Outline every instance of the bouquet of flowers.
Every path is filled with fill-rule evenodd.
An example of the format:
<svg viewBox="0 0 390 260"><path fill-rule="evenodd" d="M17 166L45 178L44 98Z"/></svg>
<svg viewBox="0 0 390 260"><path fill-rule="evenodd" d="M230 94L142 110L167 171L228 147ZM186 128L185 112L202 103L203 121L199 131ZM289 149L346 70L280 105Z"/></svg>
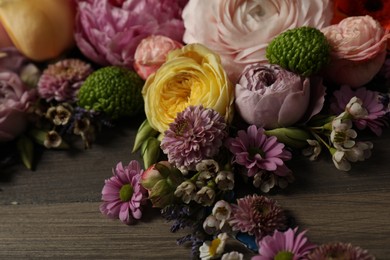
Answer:
<svg viewBox="0 0 390 260"><path fill-rule="evenodd" d="M349 171L352 163L368 160L374 147L367 137L380 136L389 123L389 101L390 63L388 45L390 34L389 4L383 0L371 5L365 1L331 0L314 0L302 2L293 0L250 1L246 0L81 0L73 1L0 1L0 145L16 147L22 161L31 170L34 166L34 150L36 146L65 149L75 144L74 137L80 136L85 149L90 147L101 128L144 113L145 119L138 130L132 151L139 154L142 161L119 162L113 169L113 176L104 182L100 212L130 225L141 219L143 207L149 206L160 208L162 217L172 222L171 232L186 229L189 234L178 239L178 244L192 244L192 257L204 259L244 259L241 252L224 252L227 238L238 239L257 255L251 259L324 259L335 256L345 259L375 259L370 253L357 246L346 243L312 244L278 202L265 195L271 190L285 189L295 178L287 164L297 156L307 156L311 161L325 154L331 157L334 166L341 171ZM4 167L17 153L4 155L1 162ZM28 18L21 21L9 13L17 11Z"/></svg>

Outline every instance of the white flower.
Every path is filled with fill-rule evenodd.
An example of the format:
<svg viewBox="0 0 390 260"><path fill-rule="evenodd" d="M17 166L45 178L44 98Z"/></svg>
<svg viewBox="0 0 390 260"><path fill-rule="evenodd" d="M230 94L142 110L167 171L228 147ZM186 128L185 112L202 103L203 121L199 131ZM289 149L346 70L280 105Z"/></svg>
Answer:
<svg viewBox="0 0 390 260"><path fill-rule="evenodd" d="M303 150L302 153L305 156L310 156L309 159L310 161L314 161L317 160L318 157L322 150L322 148L318 141L317 140L307 139L306 141L308 142L309 146L309 147Z"/></svg>
<svg viewBox="0 0 390 260"><path fill-rule="evenodd" d="M205 171L216 174L219 170L219 166L218 164L215 160L209 159L205 159L207 160L202 160L201 162L196 165L196 170L199 172L203 172Z"/></svg>
<svg viewBox="0 0 390 260"><path fill-rule="evenodd" d="M333 129L330 136L331 142L333 143L334 147L338 149L339 150L351 148L355 145L355 141L350 139L353 139L357 137L357 133L356 131L352 129L352 121L349 119L341 118L345 115L344 114L343 112L341 115L336 118L332 121L332 129Z"/></svg>
<svg viewBox="0 0 390 260"><path fill-rule="evenodd" d="M228 236L226 233L223 233L219 234L217 238L216 238L212 241L205 241L201 247L199 248L200 254L200 258L203 260L215 259L220 257L224 251L225 245L228 238Z"/></svg>
<svg viewBox="0 0 390 260"><path fill-rule="evenodd" d="M352 98L346 106L346 110L354 119L358 119L365 118L368 114L368 113L367 109L362 106L363 105L363 101L355 96L355 97Z"/></svg>
<svg viewBox="0 0 390 260"><path fill-rule="evenodd" d="M196 187L191 181L184 181L177 187L174 193L174 195L180 198L182 198L182 201L187 204L193 199L194 199Z"/></svg>
<svg viewBox="0 0 390 260"><path fill-rule="evenodd" d="M216 202L212 210L212 214L219 220L225 220L229 219L232 211L231 207L229 203L223 200L220 200Z"/></svg>
<svg viewBox="0 0 390 260"><path fill-rule="evenodd" d="M221 260L243 260L244 258L243 259L243 254L236 251L231 251L233 252L226 253L223 255L222 256Z"/></svg>
<svg viewBox="0 0 390 260"><path fill-rule="evenodd" d="M219 189L224 191L228 190L232 190L234 187L234 174L230 171L222 171L218 173L216 178L215 179L216 184L217 184Z"/></svg>
<svg viewBox="0 0 390 260"><path fill-rule="evenodd" d="M260 188L261 191L266 193L268 192L275 186L276 182L275 177L276 177L273 173L265 171L261 171L257 173L256 173L254 177L253 182L254 187L259 188Z"/></svg>
<svg viewBox="0 0 390 260"><path fill-rule="evenodd" d="M213 234L218 233L216 232L220 230L219 225L220 227L220 221L216 219L216 217L212 215L210 215L204 220L203 225L203 227L204 231L208 234Z"/></svg>
<svg viewBox="0 0 390 260"><path fill-rule="evenodd" d="M333 153L332 159L337 169L344 171L348 171L352 168L350 162L352 162L363 161L371 156L371 149L373 148L373 144L370 142L357 142L355 146L349 149L337 150Z"/></svg>
<svg viewBox="0 0 390 260"><path fill-rule="evenodd" d="M204 206L210 206L212 205L214 201L216 196L215 191L211 188L207 186L204 186L195 194L194 201Z"/></svg>

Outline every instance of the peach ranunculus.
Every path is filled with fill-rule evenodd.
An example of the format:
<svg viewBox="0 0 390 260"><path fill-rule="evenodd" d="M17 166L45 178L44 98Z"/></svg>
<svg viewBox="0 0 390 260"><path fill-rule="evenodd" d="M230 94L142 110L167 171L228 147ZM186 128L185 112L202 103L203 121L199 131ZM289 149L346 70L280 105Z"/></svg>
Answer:
<svg viewBox="0 0 390 260"><path fill-rule="evenodd" d="M169 53L166 62L158 69L156 73L151 75L146 81L142 91L145 103L145 112L150 125L161 133L165 132L176 117L177 113L181 112L187 107L191 105L203 105L204 107L214 109L224 117L226 121L230 122L232 120L233 110L234 88L221 64L219 56L201 44L189 44L180 49L175 50Z"/></svg>
<svg viewBox="0 0 390 260"><path fill-rule="evenodd" d="M325 68L324 72L327 79L338 84L344 85L348 85L352 87L359 87L367 83L378 73L384 62L386 54L387 40L390 36L389 31L383 29L379 22L368 16L356 16L343 19L340 23L326 27L321 30L327 38L331 46L331 63Z"/></svg>
<svg viewBox="0 0 390 260"><path fill-rule="evenodd" d="M183 12L183 17L185 29L185 33L183 39L185 43L202 43L220 55L222 60L223 65L233 83L235 83L245 66L252 63L268 63L266 57L266 48L268 44L275 37L286 30L302 26L310 26L319 29L329 25L332 17L332 7L329 0L312 0L308 1L288 0L270 0L264 1L242 0L190 0Z"/></svg>
<svg viewBox="0 0 390 260"><path fill-rule="evenodd" d="M67 49L73 46L74 42L73 35L75 15L75 6L73 0L14 0L10 1L4 0L0 0L0 47L8 47L14 45L19 51L32 60L41 61L57 57Z"/></svg>
<svg viewBox="0 0 390 260"><path fill-rule="evenodd" d="M184 45L168 37L161 35L151 35L141 41L136 50L134 56L134 68L139 76L145 80L161 66L166 60L167 55L171 50L182 48Z"/></svg>

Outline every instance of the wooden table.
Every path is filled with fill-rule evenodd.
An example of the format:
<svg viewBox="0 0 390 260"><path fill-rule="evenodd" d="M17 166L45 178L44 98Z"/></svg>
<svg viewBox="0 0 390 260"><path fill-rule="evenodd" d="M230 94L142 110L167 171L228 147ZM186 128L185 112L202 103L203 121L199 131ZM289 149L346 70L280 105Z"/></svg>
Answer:
<svg viewBox="0 0 390 260"><path fill-rule="evenodd" d="M44 151L35 172L30 172L19 165L11 167L0 174L0 259L40 259L44 258L91 259L189 259L190 248L176 245L176 239L185 233L173 234L169 231L170 224L165 222L156 209L146 209L143 219L135 225L127 226L116 220L109 220L98 211L104 179L111 177L111 169L119 161L126 163L132 159L140 159L139 154L131 154L135 133L140 120L103 131L90 150ZM284 191L268 195L280 202L281 206L293 214L301 229L309 229L307 234L312 241L318 244L334 241L350 242L354 245L367 249L379 259L390 259L390 144L390 130L386 129L384 135L380 138L373 137L374 148L372 156L367 162L354 164L349 174L337 171L328 156L323 156L318 162L311 162L306 158L298 156L288 165L294 172L296 181ZM233 243L232 247L244 252L245 248ZM250 258L247 252L246 259Z"/></svg>

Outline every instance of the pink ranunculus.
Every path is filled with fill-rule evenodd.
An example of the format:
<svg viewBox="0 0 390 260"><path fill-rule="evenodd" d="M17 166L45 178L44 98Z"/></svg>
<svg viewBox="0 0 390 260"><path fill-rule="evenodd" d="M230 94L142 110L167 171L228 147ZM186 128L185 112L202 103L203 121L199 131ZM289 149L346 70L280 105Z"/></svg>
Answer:
<svg viewBox="0 0 390 260"><path fill-rule="evenodd" d="M301 121L307 120L312 116L320 112L323 106L325 93L325 88L322 84L322 80L315 78L305 78L284 69L277 65L271 65L253 64L247 66L236 85L235 92L235 102L237 111L247 123L268 129L273 129L279 127L287 127Z"/></svg>
<svg viewBox="0 0 390 260"><path fill-rule="evenodd" d="M141 41L136 50L134 56L134 68L140 77L146 80L148 76L155 72L166 60L167 54L171 51L183 47L183 44L172 39L168 37L160 35L151 35Z"/></svg>
<svg viewBox="0 0 390 260"><path fill-rule="evenodd" d="M183 39L185 43L201 43L207 46L214 51L220 54L224 67L233 83L235 83L238 77L246 65L259 62L267 63L266 54L266 48L268 44L275 37L286 30L302 26L309 26L318 28L322 28L329 25L332 17L332 6L329 0L312 0L308 1L286 0L273 0L261 1L239 0L191 0L183 10L183 19L186 30Z"/></svg>
<svg viewBox="0 0 390 260"><path fill-rule="evenodd" d="M24 131L27 124L27 111L37 96L35 90L28 90L26 86L23 84L18 75L10 71L1 70L0 73L0 142L4 142L12 140Z"/></svg>
<svg viewBox="0 0 390 260"><path fill-rule="evenodd" d="M340 23L326 27L321 30L327 38L331 46L331 63L324 69L324 74L326 78L335 83L342 85L348 85L355 88L362 86L370 81L380 70L384 62L386 54L387 41L390 37L389 32L384 30L378 22L369 16L354 16L343 19Z"/></svg>
<svg viewBox="0 0 390 260"><path fill-rule="evenodd" d="M132 68L134 60L134 54L137 47L141 40L153 34L158 34L166 36L177 41L181 41L184 31L184 27L181 15L183 1L179 2L176 0L146 0L132 1L134 0L120 1L80 0L78 3L78 12L76 16L76 26L75 39L79 48L84 55L95 62L101 65L117 65Z"/></svg>

